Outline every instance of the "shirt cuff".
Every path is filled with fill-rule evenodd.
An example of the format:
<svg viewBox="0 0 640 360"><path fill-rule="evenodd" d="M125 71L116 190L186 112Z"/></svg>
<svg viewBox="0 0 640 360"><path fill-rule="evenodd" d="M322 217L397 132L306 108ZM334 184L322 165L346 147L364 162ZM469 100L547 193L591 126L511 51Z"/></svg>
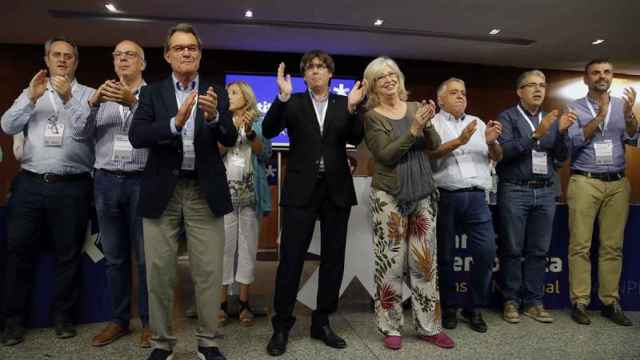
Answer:
<svg viewBox="0 0 640 360"><path fill-rule="evenodd" d="M278 94L278 98L282 103L286 102L291 98L291 94L286 95L280 94Z"/></svg>
<svg viewBox="0 0 640 360"><path fill-rule="evenodd" d="M176 125L176 118L174 117L173 116L170 120L170 129L172 134L175 135L180 135L181 133L181 131L178 131Z"/></svg>
<svg viewBox="0 0 640 360"><path fill-rule="evenodd" d="M208 126L212 126L218 123L220 117L220 113L218 111L217 114L215 118L209 121L206 121L205 119L205 124Z"/></svg>

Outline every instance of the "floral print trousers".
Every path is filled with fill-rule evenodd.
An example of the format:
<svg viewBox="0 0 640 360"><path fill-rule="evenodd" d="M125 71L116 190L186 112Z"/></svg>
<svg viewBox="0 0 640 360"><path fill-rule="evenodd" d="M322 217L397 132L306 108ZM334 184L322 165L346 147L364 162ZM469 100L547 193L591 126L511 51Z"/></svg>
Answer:
<svg viewBox="0 0 640 360"><path fill-rule="evenodd" d="M370 210L372 215L375 262L374 280L376 285L375 308L378 331L387 336L399 336L403 323L402 291L405 274L408 276L415 330L420 335L434 336L441 331L441 310L437 277L437 250L436 231L437 201L436 196L420 200L414 211L406 217L400 214L395 197L386 192L373 189L370 195Z"/></svg>

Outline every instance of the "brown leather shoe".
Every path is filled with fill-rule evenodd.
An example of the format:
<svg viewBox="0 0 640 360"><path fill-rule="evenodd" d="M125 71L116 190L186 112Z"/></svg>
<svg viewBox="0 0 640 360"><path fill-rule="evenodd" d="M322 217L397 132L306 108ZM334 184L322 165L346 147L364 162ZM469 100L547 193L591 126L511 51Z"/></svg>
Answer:
<svg viewBox="0 0 640 360"><path fill-rule="evenodd" d="M117 324L110 322L100 333L93 338L92 342L92 346L100 347L111 343L121 337L129 334L129 329L123 327Z"/></svg>
<svg viewBox="0 0 640 360"><path fill-rule="evenodd" d="M149 326L144 326L146 327L143 327L139 345L142 348L151 348L151 342L150 342L152 335L151 328L150 330Z"/></svg>

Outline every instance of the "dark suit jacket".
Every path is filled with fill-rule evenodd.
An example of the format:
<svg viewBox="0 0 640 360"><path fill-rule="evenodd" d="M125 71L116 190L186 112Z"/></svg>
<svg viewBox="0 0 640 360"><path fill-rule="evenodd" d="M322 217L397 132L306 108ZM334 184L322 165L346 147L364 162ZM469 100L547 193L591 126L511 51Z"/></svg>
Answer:
<svg viewBox="0 0 640 360"><path fill-rule="evenodd" d="M364 136L362 122L357 115L348 113L347 97L330 94L322 134L309 92L293 94L287 102L283 103L276 97L265 117L262 126L264 136L271 139L287 127L290 143L286 174L281 194L280 205L302 207L309 205L317 176L319 160L322 154L331 198L339 206L351 206L357 203L354 187L346 156L346 144L358 145Z"/></svg>
<svg viewBox="0 0 640 360"><path fill-rule="evenodd" d="M149 218L159 218L164 211L175 189L177 183L183 156L182 149L182 137L171 132L170 119L175 117L178 108L175 93L175 86L171 76L169 78L142 88L139 101L129 132L129 138L134 148L149 148L150 152L145 168L140 196L140 204L141 216ZM233 124L231 114L227 111L229 106L228 96L225 89L211 84L200 78L199 83L199 94L204 94L211 85L218 97L218 107L219 117L218 122L212 125L205 123L203 112L198 109L195 120L194 146L196 155L196 167L198 174L200 188L212 212L218 217L233 211L228 186L225 167L217 146L218 142L226 146L233 146L237 139L237 130Z"/></svg>

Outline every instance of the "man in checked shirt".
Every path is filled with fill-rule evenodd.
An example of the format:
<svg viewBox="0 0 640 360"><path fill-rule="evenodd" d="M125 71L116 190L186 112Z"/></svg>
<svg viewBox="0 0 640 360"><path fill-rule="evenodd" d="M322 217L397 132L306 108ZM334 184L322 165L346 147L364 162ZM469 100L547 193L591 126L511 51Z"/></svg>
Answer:
<svg viewBox="0 0 640 360"><path fill-rule="evenodd" d="M139 312L143 329L139 344L143 348L149 348L151 333L148 326L148 302L142 224L142 219L138 213L138 204L142 171L147 161L148 149L134 149L128 140L128 130L137 105L139 89L146 84L142 77L142 72L146 66L143 49L136 42L125 40L117 44L113 53L114 70L119 80L106 80L88 101L91 111L88 118L79 118L72 123L72 130L75 137L94 140L95 144L95 199L102 247L107 261L107 279L112 300L112 319L101 332L92 339L92 346L104 346L129 333L131 298L131 248L136 260L139 289Z"/></svg>

